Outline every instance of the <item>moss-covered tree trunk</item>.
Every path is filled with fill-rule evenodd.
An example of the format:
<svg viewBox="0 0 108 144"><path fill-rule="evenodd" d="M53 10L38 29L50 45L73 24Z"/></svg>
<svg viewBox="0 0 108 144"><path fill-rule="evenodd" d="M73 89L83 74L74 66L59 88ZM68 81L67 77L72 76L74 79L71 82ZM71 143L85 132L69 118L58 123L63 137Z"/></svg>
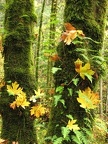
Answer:
<svg viewBox="0 0 108 144"><path fill-rule="evenodd" d="M41 36L42 32L41 34L42 28L43 16L45 5L45 0L44 0L42 4L42 8L41 13L39 27L39 32L37 33L39 33L37 45L36 54L36 86L38 89L39 83L39 81L38 83L39 79L39 58L40 54L41 40Z"/></svg>
<svg viewBox="0 0 108 144"><path fill-rule="evenodd" d="M105 16L106 10L107 0L94 0L96 1L90 0L65 0L66 4L64 14L64 23L68 22L72 24L77 29L82 29L85 34L85 36L89 37L96 41L101 42L97 44L91 41L90 41L89 45L88 42L84 43L83 48L79 48L83 46L81 45L76 45L72 44L68 45L61 43L58 47L58 53L61 59L60 61L55 63L55 66L61 68L61 70L56 73L55 76L55 89L59 86L63 86L64 90L63 89L61 100L62 98L65 102L65 106L64 107L62 102L58 102L56 107L53 103L50 119L47 136L52 136L56 135L58 137L62 137L61 131L61 127L62 127L66 126L69 118L65 116L69 114L72 115L74 119L77 119L77 122L80 127L85 127L85 125L84 118L91 117L91 115L86 113L84 109L80 107L76 99L79 95L75 92L79 90L79 89L83 90L87 87L90 87L92 90L96 88L95 87L97 81L102 73L103 67L102 63L101 58L99 60L99 56L101 56L101 52L103 44L104 31L105 25ZM86 63L87 58L88 59L95 71L95 74L92 83L87 80L89 79L82 80L78 77L80 79L76 87L72 82L72 78L75 78L76 74L75 70L75 66L74 62L79 58ZM66 144L74 144L73 140L69 141L64 141L61 143ZM72 93L71 95L69 91L73 92ZM93 113L92 111L91 114Z"/></svg>
<svg viewBox="0 0 108 144"><path fill-rule="evenodd" d="M33 67L34 67L33 62L32 48L33 34L33 26L36 19L34 12L33 0L6 0L6 8L4 26L5 30L4 43L4 78L6 83L10 81L13 82L17 81L29 98L33 92L35 88L35 75L32 73L34 72ZM9 143L10 144L14 141L18 142L20 144L32 144L37 143L36 140L36 135L34 127L34 120L30 117L29 108L23 109L24 108L20 109L17 108L13 110L9 105L13 101L11 96L7 95L5 88L0 99L0 110L2 117L2 130L1 135L3 139L8 139Z"/></svg>
<svg viewBox="0 0 108 144"><path fill-rule="evenodd" d="M49 50L52 49L56 48L55 47L55 38L56 26L56 22L55 24L57 17L56 19L57 15L56 17L57 13L57 0L52 0L51 8L50 21L50 29L49 44ZM49 89L52 85L52 80L53 80L52 76L52 72L51 71L53 63L48 59L47 72L47 86Z"/></svg>

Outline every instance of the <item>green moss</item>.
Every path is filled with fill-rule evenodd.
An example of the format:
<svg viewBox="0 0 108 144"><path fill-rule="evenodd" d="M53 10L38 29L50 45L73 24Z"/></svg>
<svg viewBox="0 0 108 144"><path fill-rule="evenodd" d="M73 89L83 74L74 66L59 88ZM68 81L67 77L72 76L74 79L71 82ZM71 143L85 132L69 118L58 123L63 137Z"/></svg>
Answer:
<svg viewBox="0 0 108 144"><path fill-rule="evenodd" d="M33 120L29 117L28 119L28 116L24 111L19 109L20 110L16 110L10 109L10 108L6 106L4 109L5 109L2 113L2 122L3 120L2 127L2 137L5 139L7 139L8 137L9 143L10 144L13 142L11 141L17 141L21 144L33 144L35 139L35 129L33 133L34 126L33 128ZM3 112L7 112L8 113L7 115Z"/></svg>
<svg viewBox="0 0 108 144"><path fill-rule="evenodd" d="M55 66L58 67L62 68L62 70L57 72L54 77L55 77L55 87L59 86L62 84L68 83L76 76L74 63L79 57L82 61L86 62L89 61L98 74L100 77L100 73L103 71L101 66L102 62L100 59L100 63L95 60L96 56L99 58L103 44L103 40L105 23L104 22L106 9L106 5L107 1L106 0L102 1L96 0L98 1L82 0L64 0L66 1L66 5L64 15L64 22L68 22L78 29L80 29L84 31L86 37L89 37L100 43L95 43L91 41L90 40L90 44L84 43L84 45L76 45L76 46L72 44L68 46L68 45L61 44L59 45L57 50L60 57L61 57L61 61L55 63ZM61 131L61 127L66 125L68 121L66 117L67 114L71 114L74 118L78 120L78 125L81 127L85 126L84 119L85 118L89 118L91 121L91 126L92 124L92 119L89 114L88 116L85 111L85 110L80 107L76 99L77 95L76 91L80 90L79 89L83 90L88 87L89 87L94 90L97 80L94 76L94 78L92 84L88 79L82 80L79 76L79 81L78 86L76 86L72 83L69 84L64 86L65 88L62 94L62 98L64 99L66 108L60 103L55 107L53 106L52 108L50 121L48 129L48 134L46 135L50 136L57 135L55 136L60 137L62 136ZM68 94L68 88L72 89L73 93L69 98ZM72 141L65 142L67 141L65 141L62 143L67 144L74 144L74 142ZM101 9L98 16L97 11L98 9ZM91 115L94 116L94 112L91 112ZM100 17L100 22L99 20Z"/></svg>
<svg viewBox="0 0 108 144"><path fill-rule="evenodd" d="M108 1L104 0L102 2L98 0L99 1L88 1L90 0L84 1L80 1L66 0L66 6L67 4L68 6L69 4L68 8L69 9L65 8L65 14L64 16L65 20L63 21L68 22L69 22L73 24L77 29L82 29L85 34L85 36L89 37L98 42L100 43L98 44L97 44L93 42L90 43L89 48L89 58L91 62L91 64L97 67L96 69L97 69L99 75L103 75L105 71L104 67L102 67L103 61L100 60L101 66L98 62L97 64L96 57L95 60L90 58L92 58L96 56L102 56L102 51L104 35L105 25L106 9ZM69 5L71 1L72 5Z"/></svg>
<svg viewBox="0 0 108 144"><path fill-rule="evenodd" d="M6 2L7 6L5 14L5 19L4 24L5 28L4 45L4 78L7 83L7 81L11 81L13 82L17 81L21 87L23 87L24 92L26 92L28 99L32 95L35 88L35 76L33 66L32 56L33 58L32 51L33 31L33 26L35 21L36 23L36 17L34 13L33 0L7 0ZM3 88L2 95L0 98L0 109L2 116L3 123L2 127L2 131L1 135L3 139L8 139L10 144L13 141L17 141L21 144L32 144L37 143L36 138L36 134L34 130L33 120L30 116L29 109L25 110L21 109L12 110L14 109L9 108L9 104L14 100L5 92L7 90Z"/></svg>

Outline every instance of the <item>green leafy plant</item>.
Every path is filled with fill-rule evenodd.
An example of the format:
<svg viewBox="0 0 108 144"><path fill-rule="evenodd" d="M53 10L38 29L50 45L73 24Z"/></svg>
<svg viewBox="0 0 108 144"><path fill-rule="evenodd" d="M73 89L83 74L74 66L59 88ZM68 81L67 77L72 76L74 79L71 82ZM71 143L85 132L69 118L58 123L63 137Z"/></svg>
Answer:
<svg viewBox="0 0 108 144"><path fill-rule="evenodd" d="M66 108L65 103L65 101L62 96L65 87L67 87L67 92L69 93L66 95L71 97L73 95L73 91L77 94L76 99L78 103L79 107L80 107L84 110L85 114L85 116L83 120L83 125L78 125L76 122L80 120L78 119L72 115L66 115L66 121L64 121L64 126L61 127L61 133L60 137L58 137L55 135L51 138L50 136L50 141L54 144L58 144L65 142L70 142L68 143L74 142L77 144L90 144L91 138L93 139L93 126L92 121L94 121L94 118L92 117L91 110L93 110L98 106L100 102L98 93L93 91L90 87L86 86L86 82L84 81L88 81L92 86L93 79L94 81L94 76L96 73L96 72L95 68L91 64L88 58L85 54L86 53L85 48L80 48L79 47L75 50L79 53L81 52L82 54L83 59L87 61L88 62L85 62L78 57L74 63L75 75L69 82L65 82L61 85L56 88L56 93L54 96L54 101L55 109L58 104L60 101L63 105L65 109ZM99 43L97 42L96 42L90 38L85 37L85 36L83 32L84 31L78 30L69 23L65 23L65 27L66 31L62 33L61 39L66 45L70 45L73 44L77 46L78 45L83 44L83 39L86 40L90 40L96 43ZM77 88L74 91L72 88L68 87L71 83ZM79 84L82 83L85 85L83 89L80 89ZM59 70L59 66L56 72L55 70L54 73L55 73ZM83 49L84 54L80 51Z"/></svg>

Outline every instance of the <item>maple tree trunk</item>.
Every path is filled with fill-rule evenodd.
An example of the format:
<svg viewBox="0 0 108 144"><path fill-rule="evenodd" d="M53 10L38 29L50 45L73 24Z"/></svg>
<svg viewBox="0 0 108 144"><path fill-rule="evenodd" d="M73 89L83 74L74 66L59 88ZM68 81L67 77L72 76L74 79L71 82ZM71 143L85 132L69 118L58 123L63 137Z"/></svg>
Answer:
<svg viewBox="0 0 108 144"><path fill-rule="evenodd" d="M35 88L35 77L33 67L32 45L33 35L33 23L36 22L36 17L34 13L34 11L33 0L7 0L6 3L7 6L5 14L4 26L5 30L4 45L4 78L6 83L9 83L9 81L13 82L17 81L29 98L33 92ZM37 142L36 137L36 133L34 127L34 120L30 117L29 108L20 110L17 109L13 110L9 105L11 101L12 103L12 97L10 97L7 93L5 89L2 93L2 97L0 99L0 112L2 116L2 128L1 137L8 140L10 144L14 141L18 142L20 144L36 144Z"/></svg>
<svg viewBox="0 0 108 144"><path fill-rule="evenodd" d="M68 85L64 86L64 89L62 93L62 98L65 102L65 108L62 103L58 102L57 106L54 106L54 102L53 104L51 112L49 125L48 128L47 136L52 136L56 135L57 137L61 137L61 127L67 125L68 119L66 115L70 114L77 119L77 122L80 128L84 126L84 118L88 117L88 116L85 111L85 110L80 107L76 99L77 95L76 91L80 90L79 89L83 90L87 87L90 87L91 89L95 89L95 87L100 75L103 74L103 67L96 60L95 56L101 56L100 53L101 48L102 50L104 32L105 24L105 16L106 10L107 0L99 1L101 0L91 1L91 2L87 0L86 1L80 0L77 1L73 0L65 0L66 4L64 12L64 23L68 22L72 24L76 29L80 29L84 31L85 36L89 37L96 41L101 42L98 44L90 41L90 45L84 45L84 46L86 50L88 46L90 50L89 52L88 50L88 55L84 54L83 50L78 52L76 49L76 46L72 44L70 45L65 45L64 43L60 43L57 50L59 55L61 59L61 61L55 63L55 67L63 68L54 75L55 79L55 88L66 83L69 83ZM92 83L88 82L88 80L86 80L80 83L77 87L72 83L70 83L71 81L75 76L75 68L74 63L79 57L82 61L86 61L83 56L85 55L86 58L90 59L91 65L95 68L96 74L97 76L98 74L98 79L96 76ZM66 142L68 141L63 141L63 144L74 144L74 142L72 141ZM70 88L73 92L72 96L68 96L69 94L68 89ZM93 111L91 111L91 115L94 116Z"/></svg>

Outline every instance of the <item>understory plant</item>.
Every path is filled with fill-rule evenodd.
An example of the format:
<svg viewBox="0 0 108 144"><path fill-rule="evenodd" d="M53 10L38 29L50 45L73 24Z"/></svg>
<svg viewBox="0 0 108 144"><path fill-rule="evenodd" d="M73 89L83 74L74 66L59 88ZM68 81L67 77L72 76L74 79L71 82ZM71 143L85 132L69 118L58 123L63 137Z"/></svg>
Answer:
<svg viewBox="0 0 108 144"><path fill-rule="evenodd" d="M8 94L7 95L8 103L7 101L8 109L9 109L15 113L16 113L17 117L21 118L26 116L24 115L26 115L31 119L33 120L38 119L43 116L47 113L47 109L44 105L42 101L44 95L46 95L41 91L40 87L37 91L35 90L34 89L34 94L29 97L29 100L27 97L28 94L24 91L22 87L20 87L20 86L16 81L14 82L10 82L12 81L4 82L3 79L0 83L0 97L3 102L4 97L3 99L2 94L1 92L4 91ZM19 140L15 139L17 140L13 140L12 143L13 144L14 142L18 144L20 143ZM6 142L10 142L9 139L1 139L1 141ZM20 129L17 129L18 133L17 133L16 137L20 135ZM24 129L25 121L24 123L24 120L22 125L23 131ZM14 117L13 121L15 119ZM1 112L2 114L2 111ZM2 125L1 126L2 128ZM35 125L34 126L35 128ZM35 130L36 132L36 129Z"/></svg>
<svg viewBox="0 0 108 144"><path fill-rule="evenodd" d="M55 92L53 103L55 111L58 107L58 105L66 111L66 115L65 113L64 115L62 109L58 109L62 112L60 113L64 116L61 119L62 124L60 127L59 123L54 127L58 129L60 129L59 134L49 135L45 138L46 143L59 144L90 144L93 139L93 132L92 134L93 129L94 113L94 109L97 108L100 102L99 98L99 94L94 90L92 85L95 79L97 79L97 72L94 66L92 65L91 64L87 54L87 51L83 48L77 48L77 46L81 46L86 41L90 40L96 43L96 42L89 38L85 37L85 36L82 30L78 30L69 23L65 23L66 31L62 33L61 39L65 44L66 45L70 45L72 44L76 46L76 51L77 51L76 55L76 59L72 65L74 69L74 77L72 77L67 81L62 82L61 84L56 87ZM6 84L3 80L0 84L0 88L2 91L5 87L7 94L8 92L8 102L9 108L13 111L18 112L18 115L21 116L25 113L30 116L31 120L32 119L38 118L44 115L48 112L42 100L43 98L44 93L39 89L38 90L34 90L34 95L30 96L29 95L29 100L26 96L30 94L24 92L23 88L19 86L19 85L16 81L12 82L8 81ZM72 103L72 106L76 106L79 110L80 114L84 115L82 120L78 119L78 116L74 114L76 112L75 111L71 113L71 108L69 114L67 110L69 99ZM62 66L61 68L59 64L58 67L54 67L53 66L52 71L55 76L58 72L62 72ZM60 56L56 55L54 60L60 61L62 64L62 60ZM65 89L67 89L66 98L67 96L67 101L64 99L63 94ZM76 95L75 99L73 104L73 95ZM81 53L80 55L78 54ZM29 109L29 114L28 112Z"/></svg>
<svg viewBox="0 0 108 144"><path fill-rule="evenodd" d="M42 99L42 95L43 97L44 93L43 94L40 88L36 91L35 89L34 91L34 95L30 96L30 99L27 99L26 93L24 92L22 87L20 87L18 83L15 81L16 82L12 82L12 85L9 81L10 84L6 85L6 90L8 93L8 95L10 98L11 99L9 103L10 108L14 110L17 109L19 109L20 113L23 109L24 110L29 107L30 111L30 116L34 116L34 117L38 118L43 115L45 114L46 108L42 106L44 104L41 104L40 99ZM5 86L5 82L2 80L0 84L0 89Z"/></svg>
<svg viewBox="0 0 108 144"><path fill-rule="evenodd" d="M52 71L56 80L55 87L56 87L53 101L53 105L51 110L50 121L48 127L48 131L46 137L46 143L59 144L89 144L93 139L93 129L94 115L95 115L94 111L98 106L100 102L99 98L99 94L96 92L95 87L96 83L98 80L98 76L101 72L103 69L100 65L100 69L95 68L95 65L93 65L93 61L95 57L95 55L92 56L94 57L89 57L89 53L92 51L89 48L89 42L91 42L99 45L100 43L91 39L91 38L85 36L85 35L82 30L78 30L69 23L65 23L65 31L62 33L61 38L62 43L59 47L58 51L58 55L59 59L55 62L55 66L52 69ZM96 56L99 63L99 60L101 64L105 62L104 61L101 56Z"/></svg>

